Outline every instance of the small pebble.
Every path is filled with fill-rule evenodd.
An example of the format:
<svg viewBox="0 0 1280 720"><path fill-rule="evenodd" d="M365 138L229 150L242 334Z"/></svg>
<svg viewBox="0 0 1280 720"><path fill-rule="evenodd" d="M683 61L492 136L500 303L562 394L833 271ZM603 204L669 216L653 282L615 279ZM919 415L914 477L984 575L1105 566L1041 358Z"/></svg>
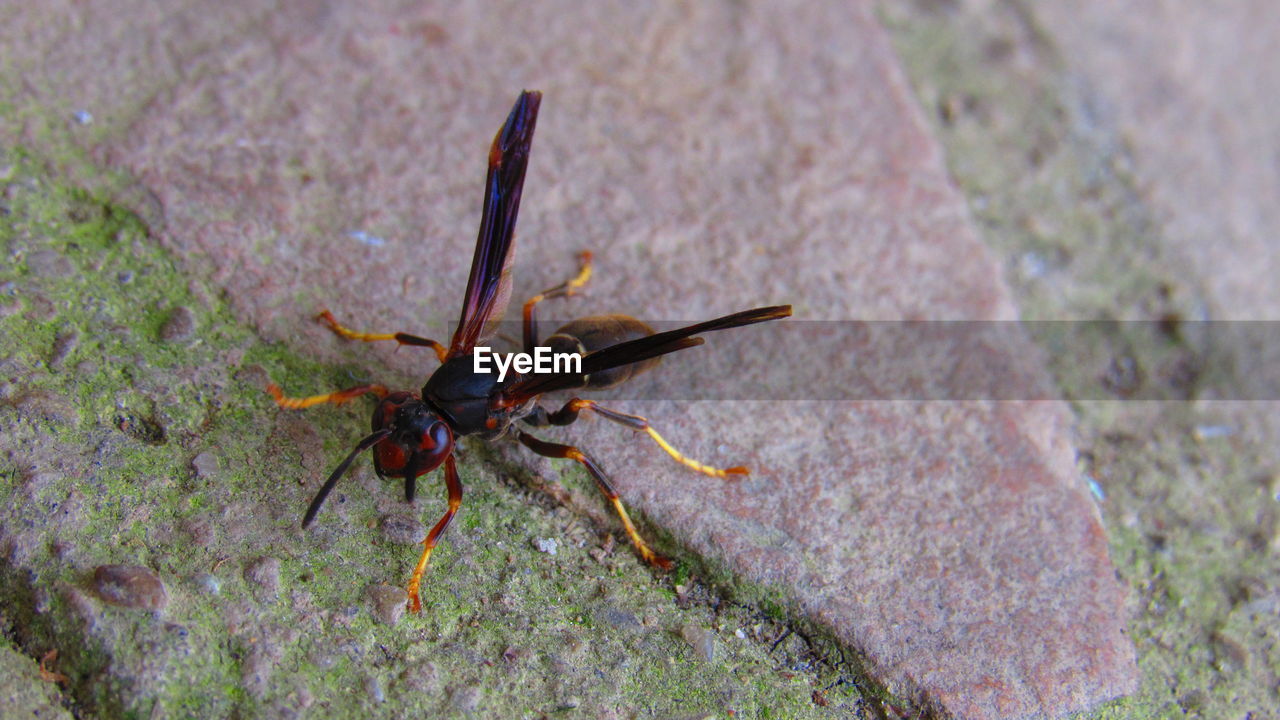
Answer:
<svg viewBox="0 0 1280 720"><path fill-rule="evenodd" d="M440 681L438 668L432 662L428 661L419 664L411 664L402 671L397 680L397 686L407 692L424 693L433 694L439 691Z"/></svg>
<svg viewBox="0 0 1280 720"><path fill-rule="evenodd" d="M348 237L368 246L376 247L384 245L387 241L383 238L364 231L356 230L347 232Z"/></svg>
<svg viewBox="0 0 1280 720"><path fill-rule="evenodd" d="M365 680L365 688L369 698L373 703L380 704L386 701L385 693L381 682L375 677L371 676L367 676Z"/></svg>
<svg viewBox="0 0 1280 720"><path fill-rule="evenodd" d="M380 519L380 527L384 537L388 542L404 545L414 545L422 543L425 539L427 534L427 527L414 517L407 514L397 513L383 515Z"/></svg>
<svg viewBox="0 0 1280 720"><path fill-rule="evenodd" d="M1100 484L1092 476L1084 475L1091 492L1098 501L1106 501L1105 493Z"/></svg>
<svg viewBox="0 0 1280 720"><path fill-rule="evenodd" d="M275 596L279 588L280 561L272 557L263 557L253 562L245 568L244 578L256 587L255 593L259 596L260 600Z"/></svg>
<svg viewBox="0 0 1280 720"><path fill-rule="evenodd" d="M558 551L558 541L553 538L535 538L533 542L537 550L550 555L556 555Z"/></svg>
<svg viewBox="0 0 1280 720"><path fill-rule="evenodd" d="M160 340L168 342L186 340L193 335L195 328L194 318L190 310L183 305L175 308L170 312L169 316L161 328L159 334Z"/></svg>
<svg viewBox="0 0 1280 720"><path fill-rule="evenodd" d="M218 472L219 468L219 464L217 456L210 452L206 451L200 453L193 458L191 462L191 466L197 478L204 480L212 479Z"/></svg>
<svg viewBox="0 0 1280 720"><path fill-rule="evenodd" d="M1250 653L1246 646L1238 640L1223 633L1215 632L1211 637L1211 647L1214 657L1214 666L1224 673L1239 673L1249 669L1250 659Z"/></svg>
<svg viewBox="0 0 1280 720"><path fill-rule="evenodd" d="M639 618L633 613L613 607L602 607L595 613L596 619L615 628L635 632L643 629Z"/></svg>
<svg viewBox="0 0 1280 720"><path fill-rule="evenodd" d="M531 652L526 649L513 646L509 646L502 652L501 657L504 662L508 664L514 664L526 660L529 656Z"/></svg>
<svg viewBox="0 0 1280 720"><path fill-rule="evenodd" d="M1224 425L1197 425L1194 430L1194 434L1198 440L1206 440L1215 439L1232 436L1235 431L1233 427Z"/></svg>
<svg viewBox="0 0 1280 720"><path fill-rule="evenodd" d="M387 625L395 625L405 613L408 596L406 591L402 588L385 585L376 585L369 588L367 592L372 608L372 613L376 620Z"/></svg>
<svg viewBox="0 0 1280 720"><path fill-rule="evenodd" d="M210 573L200 573L193 577L193 582L198 589L203 593L210 595L218 595L221 587L221 579Z"/></svg>
<svg viewBox="0 0 1280 720"><path fill-rule="evenodd" d="M104 601L117 606L157 611L163 609L167 604L168 600L166 588L158 576L150 568L128 565L105 565L94 568L94 590Z"/></svg>
<svg viewBox="0 0 1280 720"><path fill-rule="evenodd" d="M70 275L73 270L69 260L57 251L48 249L43 249L29 253L26 257L26 263L28 272L37 277L46 278L60 278Z"/></svg>
<svg viewBox="0 0 1280 720"><path fill-rule="evenodd" d="M468 714L472 713L477 709L481 693L478 687L472 686L460 686L452 688L449 694L449 699L450 703L455 710L461 713Z"/></svg>
<svg viewBox="0 0 1280 720"><path fill-rule="evenodd" d="M73 331L71 332L60 332L55 337L53 346L49 361L50 366L56 368L60 368L66 358L76 347L78 343L78 334Z"/></svg>
<svg viewBox="0 0 1280 720"><path fill-rule="evenodd" d="M690 645L697 656L704 661L711 662L714 658L715 651L714 634L705 628L694 624L686 624L681 627L680 635Z"/></svg>

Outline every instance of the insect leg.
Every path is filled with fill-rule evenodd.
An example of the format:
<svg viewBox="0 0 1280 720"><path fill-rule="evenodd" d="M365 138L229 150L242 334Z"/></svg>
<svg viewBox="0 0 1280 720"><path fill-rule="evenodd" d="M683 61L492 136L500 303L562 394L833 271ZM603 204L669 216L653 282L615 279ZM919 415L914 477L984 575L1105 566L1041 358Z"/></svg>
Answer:
<svg viewBox="0 0 1280 720"><path fill-rule="evenodd" d="M272 396L279 407L287 409L303 409L326 403L341 404L359 397L367 393L372 393L381 398L386 397L389 392L386 387L376 384L367 384L329 393L304 397L289 397L284 395L280 387L270 382L266 389Z"/></svg>
<svg viewBox="0 0 1280 720"><path fill-rule="evenodd" d="M523 306L523 342L526 353L533 353L538 339L537 334L537 324L535 312L536 305L546 299L573 296L591 277L592 255L589 251L584 251L579 255L581 264L578 274L573 278L550 289L544 291L530 298Z"/></svg>
<svg viewBox="0 0 1280 720"><path fill-rule="evenodd" d="M547 423L554 425L567 425L577 420L580 413L585 410L591 410L608 420L647 434L666 452L676 461L696 471L718 478L726 478L731 475L749 475L749 469L741 465L722 469L709 466L682 454L674 448L652 427L647 419L641 416L628 414L606 408L593 401L578 398L574 398L557 411L549 413L545 412L531 416L536 425L539 415L544 415Z"/></svg>
<svg viewBox="0 0 1280 720"><path fill-rule="evenodd" d="M664 570L670 570L674 565L672 561L654 552L639 535L616 492L609 483L602 469L589 457L576 447L543 441L521 431L517 431L518 440L535 453L544 457L570 459L581 463L593 478L601 491L611 503L619 517L629 538L643 559L650 564Z"/></svg>
<svg viewBox="0 0 1280 720"><path fill-rule="evenodd" d="M369 342L388 340L393 340L402 345L429 347L433 349L442 363L445 359L448 351L444 346L433 340L405 333L387 333L377 334L356 332L338 323L330 311L325 309L316 317L336 334L344 338Z"/></svg>
<svg viewBox="0 0 1280 720"><path fill-rule="evenodd" d="M462 487L453 456L446 456L444 465L448 507L445 513L431 530L423 542L423 550L409 582L407 588L409 612L418 613L421 608L419 593L421 580L432 552L440 537L446 530L460 506L462 495Z"/></svg>

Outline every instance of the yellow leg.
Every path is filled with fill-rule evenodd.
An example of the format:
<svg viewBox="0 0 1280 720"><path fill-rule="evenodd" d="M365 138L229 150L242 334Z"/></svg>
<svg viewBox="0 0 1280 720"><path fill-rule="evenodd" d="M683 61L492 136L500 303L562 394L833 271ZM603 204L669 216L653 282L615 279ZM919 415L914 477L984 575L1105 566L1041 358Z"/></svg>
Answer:
<svg viewBox="0 0 1280 720"><path fill-rule="evenodd" d="M419 593L422 578L433 550L441 536L447 528L460 506L462 495L462 487L453 456L449 454L445 461L445 475L448 509L428 534L423 543L423 550L406 589L408 596L408 610L416 614L421 608Z"/></svg>
<svg viewBox="0 0 1280 720"><path fill-rule="evenodd" d="M641 537L632 522L619 497L615 494L605 493L621 520L626 533L643 560L649 564L664 569L671 569L673 565L672 561L655 553Z"/></svg>
<svg viewBox="0 0 1280 720"><path fill-rule="evenodd" d="M381 398L385 397L389 392L386 387L374 384L362 385L325 394L302 397L286 397L278 386L273 383L268 383L267 390L280 408L299 410L326 403L341 404L359 397L367 393L372 393Z"/></svg>
<svg viewBox="0 0 1280 720"><path fill-rule="evenodd" d="M340 324L330 311L325 309L316 317L336 334L347 339L370 342L393 340L402 345L406 345L432 348L441 362L446 360L448 349L436 341L404 333L365 333L354 331Z"/></svg>
<svg viewBox="0 0 1280 720"><path fill-rule="evenodd" d="M548 416L553 424L561 425L573 422L580 411L591 410L607 419L635 430L645 432L667 453L676 461L696 471L715 477L724 479L732 475L749 475L749 469L743 466L735 466L723 469L707 465L684 455L671 446L650 424L647 419L641 416L623 413L602 407L593 401L575 398L567 403L562 409Z"/></svg>
<svg viewBox="0 0 1280 720"><path fill-rule="evenodd" d="M516 438L523 444L534 452L545 457L570 459L582 464L596 482L598 487L610 502L618 515L629 538L644 561L663 570L670 570L675 566L672 561L654 552L638 533L619 497L608 481L600 467L584 453L576 447L543 441L520 431Z"/></svg>
<svg viewBox="0 0 1280 720"><path fill-rule="evenodd" d="M549 298L572 296L587 283L592 273L592 255L590 251L583 251L579 256L581 265L578 274L573 278L559 285L535 295L528 300L523 307L524 342L527 350L531 352L537 340L535 309L536 305Z"/></svg>
<svg viewBox="0 0 1280 720"><path fill-rule="evenodd" d="M532 297L525 303L524 312L527 317L533 306L548 298L557 297L568 297L574 295L583 286L587 283L592 273L592 255L590 251L583 251L579 256L581 265L578 274L573 278L553 288L544 291Z"/></svg>
<svg viewBox="0 0 1280 720"><path fill-rule="evenodd" d="M676 461L696 471L718 478L726 478L731 475L749 475L749 469L744 466L735 466L723 469L710 466L683 455L676 450L658 433L651 426L647 426L644 431L665 451Z"/></svg>
<svg viewBox="0 0 1280 720"><path fill-rule="evenodd" d="M434 544L428 547L424 540L424 548L406 589L408 596L408 608L411 613L418 613L421 609L421 603L419 593L421 581L430 557L434 548Z"/></svg>

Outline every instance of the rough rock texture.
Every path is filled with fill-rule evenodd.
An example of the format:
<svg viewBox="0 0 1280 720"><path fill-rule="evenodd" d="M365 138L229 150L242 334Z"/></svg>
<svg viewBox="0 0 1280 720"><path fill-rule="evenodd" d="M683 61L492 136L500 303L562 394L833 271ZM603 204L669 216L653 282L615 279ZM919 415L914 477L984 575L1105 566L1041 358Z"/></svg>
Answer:
<svg viewBox="0 0 1280 720"><path fill-rule="evenodd" d="M108 565L95 568L93 582L95 591L105 602L122 607L156 611L163 610L168 601L167 592L162 580L149 568L125 565Z"/></svg>
<svg viewBox="0 0 1280 720"><path fill-rule="evenodd" d="M5 717L57 720L69 720L75 716L61 705L56 682L41 677L38 663L6 646L0 648L0 707L4 708ZM56 672L56 668L50 668L51 672Z"/></svg>
<svg viewBox="0 0 1280 720"><path fill-rule="evenodd" d="M1263 0L1251 0L1218 7L1190 1L1143 0L1122 9L1102 0L1036 8L1042 25L1067 52L1063 53L1099 127L1116 131L1133 152L1134 170L1170 246L1190 266L1214 269L1196 278L1205 285L1208 317L1238 320L1280 319L1280 255L1275 238L1280 225L1280 165L1274 160L1280 152L1280 75L1272 70L1280 64L1280 6Z"/></svg>
<svg viewBox="0 0 1280 720"><path fill-rule="evenodd" d="M599 260L588 295L565 306L564 313L626 312L649 319L691 319L787 301L803 319L1013 319L1016 315L994 260L978 241L882 31L866 6L707 3L646 10L625 5L484 7L185 5L149 22L112 4L47 6L7 18L5 42L25 80L24 99L94 117L78 137L99 162L132 174L140 182L131 200L192 273L213 279L246 322L318 359L352 358L349 348L310 320L317 307L330 306L353 328L444 336L459 304L478 213L484 150L519 87L545 91L518 236L517 298L568 276L575 251L591 247ZM579 441L611 468L622 496L687 552L797 610L863 656L871 676L894 693L947 715L976 718L1058 715L1090 706L1134 687L1133 651L1118 615L1121 601L1096 510L1075 471L1064 407L1054 403L631 403L618 407L648 415L683 451L710 463L751 465L756 474L728 484L692 475L616 427L590 422L553 435ZM432 361L415 352L363 346L360 367L391 384L418 382ZM281 647L263 641L246 652L241 679L254 697L268 691ZM313 476L332 464L302 421L282 421L277 429ZM225 512L232 538L254 516L249 498ZM476 707L477 691L462 684L448 690L455 707ZM280 379L296 394L327 390L305 376ZM696 373L701 349L664 370ZM599 502L575 491L575 504L607 518ZM843 363L844 354L813 359L797 347L795 362ZM562 21L567 12L596 31L581 34ZM550 476L551 462L522 460Z"/></svg>
<svg viewBox="0 0 1280 720"><path fill-rule="evenodd" d="M1168 255L1196 269L1197 319L1247 321L1280 319L1280 208L1280 74L1270 70L1280 64L1280 6L1263 0L1235 3L1219 8L1185 0L1176 2L1143 2L1121 9L1102 1L1037 9L1042 24L1060 46L1072 48L1065 54L1079 101L1087 107L1098 131L1115 135L1131 153L1133 169ZM1219 341L1222 358L1236 365L1243 381L1238 392L1216 399L1250 401L1221 407L1231 424L1273 447L1280 442L1280 405L1253 401L1276 399L1273 369L1280 360L1280 342L1268 326L1253 343Z"/></svg>

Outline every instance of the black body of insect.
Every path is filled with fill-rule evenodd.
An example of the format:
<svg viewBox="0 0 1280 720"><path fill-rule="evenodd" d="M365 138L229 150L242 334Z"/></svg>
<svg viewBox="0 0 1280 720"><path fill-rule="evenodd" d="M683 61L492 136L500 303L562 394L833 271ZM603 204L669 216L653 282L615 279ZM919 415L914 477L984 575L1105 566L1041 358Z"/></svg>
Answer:
<svg viewBox="0 0 1280 720"><path fill-rule="evenodd" d="M285 397L275 384L268 388L281 408L300 409L323 403L341 403L371 392L380 399L372 418L372 430L336 468L318 492L303 518L303 527L310 525L330 491L360 453L372 448L377 475L404 479L406 501L414 498L417 478L443 465L449 507L424 540L422 553L408 587L410 610L419 610L418 588L430 554L460 506L462 489L452 452L459 437L472 435L488 440L511 434L533 452L547 457L572 459L583 465L612 504L641 557L657 567L670 568L672 562L652 551L639 535L601 468L578 448L540 440L513 425L518 421L531 426L568 425L585 410L649 435L676 460L700 472L719 477L747 473L744 467L712 468L679 454L641 417L611 410L576 397L552 412L537 404L538 397L552 391L608 388L654 366L662 355L702 344L698 334L787 317L791 306L760 307L666 332L655 332L639 320L618 314L572 320L546 339L551 349L581 354L581 372L510 375L500 381L496 372L476 372L473 353L477 343L489 335L502 316L510 296L512 241L541 94L527 91L520 95L490 149L482 219L459 323L448 348L435 341L405 333L373 334L355 332L340 325L327 310L320 317L339 336L365 341L394 340L403 345L432 347L442 363L419 392L391 391L380 385L363 385L323 395L300 398ZM591 254L583 252L581 269L573 279L533 297L524 305L523 345L530 354L537 345L536 305L544 299L573 295L591 276Z"/></svg>

